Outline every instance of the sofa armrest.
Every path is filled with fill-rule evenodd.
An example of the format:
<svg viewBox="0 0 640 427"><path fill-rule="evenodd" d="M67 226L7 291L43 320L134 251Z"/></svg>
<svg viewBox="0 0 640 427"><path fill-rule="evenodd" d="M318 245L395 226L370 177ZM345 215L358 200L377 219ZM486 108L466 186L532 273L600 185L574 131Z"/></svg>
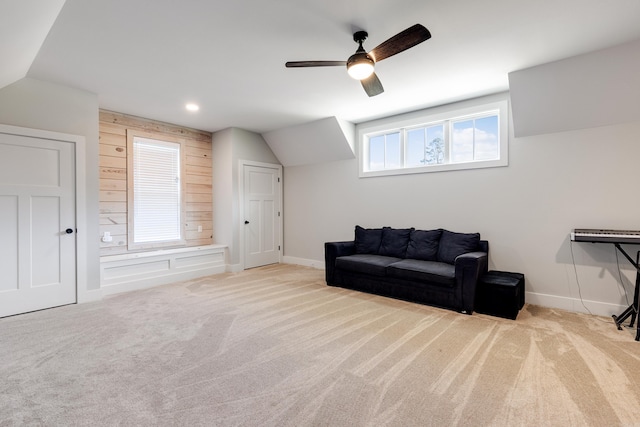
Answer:
<svg viewBox="0 0 640 427"><path fill-rule="evenodd" d="M460 300L462 303L462 312L468 314L473 314L477 284L481 276L487 272L488 268L488 252L472 252L458 256L455 260L455 274Z"/></svg>
<svg viewBox="0 0 640 427"><path fill-rule="evenodd" d="M341 242L329 242L325 243L325 277L327 284L334 284L334 279L335 261L337 257L355 254L355 241L343 241Z"/></svg>

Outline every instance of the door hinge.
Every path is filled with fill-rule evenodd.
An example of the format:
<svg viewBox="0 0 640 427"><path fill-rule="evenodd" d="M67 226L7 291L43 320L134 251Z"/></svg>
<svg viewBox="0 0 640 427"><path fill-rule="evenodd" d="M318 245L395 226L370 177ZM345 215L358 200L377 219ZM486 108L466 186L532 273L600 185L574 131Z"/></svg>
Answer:
<svg viewBox="0 0 640 427"><path fill-rule="evenodd" d="M278 247L279 252L281 249L280 244Z"/></svg>
<svg viewBox="0 0 640 427"><path fill-rule="evenodd" d="M280 182L280 177L277 178L278 181L276 182Z"/></svg>
<svg viewBox="0 0 640 427"><path fill-rule="evenodd" d="M280 217L280 212L278 212L278 217Z"/></svg>

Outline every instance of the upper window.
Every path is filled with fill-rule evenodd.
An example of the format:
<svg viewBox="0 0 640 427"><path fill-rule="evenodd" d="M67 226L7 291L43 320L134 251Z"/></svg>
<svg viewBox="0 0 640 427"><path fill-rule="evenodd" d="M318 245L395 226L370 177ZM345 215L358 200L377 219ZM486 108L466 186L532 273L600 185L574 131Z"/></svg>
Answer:
<svg viewBox="0 0 640 427"><path fill-rule="evenodd" d="M160 140L128 133L130 160L130 165L128 169L129 191L129 249L135 249L182 245L185 241L183 230L184 214L182 164L182 151L180 142Z"/></svg>
<svg viewBox="0 0 640 427"><path fill-rule="evenodd" d="M504 166L508 164L507 100L497 102L481 103L467 103L407 114L358 125L360 168L360 177L441 171L446 170Z"/></svg>

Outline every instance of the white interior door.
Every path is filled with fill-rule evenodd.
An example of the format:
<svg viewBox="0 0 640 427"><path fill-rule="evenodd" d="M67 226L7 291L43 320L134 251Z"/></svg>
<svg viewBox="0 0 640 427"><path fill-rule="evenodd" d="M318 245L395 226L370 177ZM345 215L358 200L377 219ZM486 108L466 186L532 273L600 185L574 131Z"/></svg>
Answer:
<svg viewBox="0 0 640 427"><path fill-rule="evenodd" d="M41 138L0 133L0 237L0 317L12 315L76 302L75 175L74 143Z"/></svg>
<svg viewBox="0 0 640 427"><path fill-rule="evenodd" d="M244 226L244 254L245 268L249 268L276 263L280 261L280 194L279 187L280 173L279 169L274 168L244 165Z"/></svg>

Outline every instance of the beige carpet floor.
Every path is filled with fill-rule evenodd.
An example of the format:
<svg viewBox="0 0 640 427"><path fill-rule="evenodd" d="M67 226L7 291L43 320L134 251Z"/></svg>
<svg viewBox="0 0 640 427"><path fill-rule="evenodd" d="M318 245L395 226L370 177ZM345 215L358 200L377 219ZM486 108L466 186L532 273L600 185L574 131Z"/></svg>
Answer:
<svg viewBox="0 0 640 427"><path fill-rule="evenodd" d="M228 426L640 426L640 344L629 330L617 331L611 319L526 305L515 321L477 314L469 315L326 286L321 271L289 265L273 265L235 274L225 274L108 297L101 302L69 306L0 319L0 426L134 426L143 425Z"/></svg>

